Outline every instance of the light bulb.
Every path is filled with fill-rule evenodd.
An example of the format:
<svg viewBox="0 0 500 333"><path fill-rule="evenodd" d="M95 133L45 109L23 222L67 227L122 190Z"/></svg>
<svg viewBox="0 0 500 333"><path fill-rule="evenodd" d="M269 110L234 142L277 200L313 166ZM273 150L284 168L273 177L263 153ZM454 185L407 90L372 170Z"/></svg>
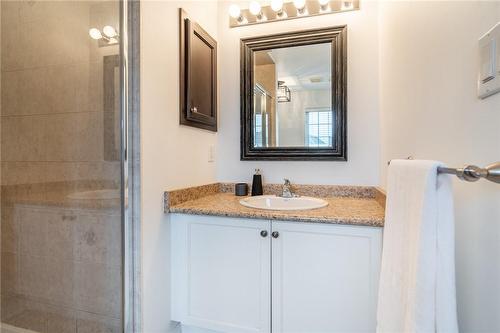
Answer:
<svg viewBox="0 0 500 333"><path fill-rule="evenodd" d="M341 10L343 10L352 9L353 5L354 4L350 1L342 1Z"/></svg>
<svg viewBox="0 0 500 333"><path fill-rule="evenodd" d="M298 10L302 10L305 6L306 2L306 0L295 0L293 1L295 6Z"/></svg>
<svg viewBox="0 0 500 333"><path fill-rule="evenodd" d="M103 32L106 37L111 38L116 37L117 35L117 33L115 29L111 26L108 25L103 27Z"/></svg>
<svg viewBox="0 0 500 333"><path fill-rule="evenodd" d="M272 0L270 5L272 10L275 12L280 12L282 10L283 6L283 0Z"/></svg>
<svg viewBox="0 0 500 333"><path fill-rule="evenodd" d="M320 7L321 6L325 6L329 4L330 0L319 0Z"/></svg>
<svg viewBox="0 0 500 333"><path fill-rule="evenodd" d="M93 28L92 27L89 31L89 34L92 39L98 40L102 38L103 37L99 29Z"/></svg>
<svg viewBox="0 0 500 333"><path fill-rule="evenodd" d="M229 13L230 17L235 18L233 19L238 19L240 17L241 13L240 7L238 5L234 4L232 4L229 8Z"/></svg>
<svg viewBox="0 0 500 333"><path fill-rule="evenodd" d="M257 16L258 15L261 13L261 5L256 1L252 1L249 6L249 9L250 13Z"/></svg>

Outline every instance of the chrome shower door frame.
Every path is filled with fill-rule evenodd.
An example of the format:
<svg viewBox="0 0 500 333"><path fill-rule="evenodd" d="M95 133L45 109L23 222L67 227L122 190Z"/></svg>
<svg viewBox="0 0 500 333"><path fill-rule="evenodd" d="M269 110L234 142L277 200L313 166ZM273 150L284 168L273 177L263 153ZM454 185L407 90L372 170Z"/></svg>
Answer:
<svg viewBox="0 0 500 333"><path fill-rule="evenodd" d="M140 268L140 223L141 219L140 190L140 90L139 70L140 66L139 60L140 52L140 2L136 0L120 0L120 29L122 36L120 48L121 104L121 181L122 197L121 207L122 215L122 307L123 331L129 333L142 331L141 319L140 284L141 273Z"/></svg>

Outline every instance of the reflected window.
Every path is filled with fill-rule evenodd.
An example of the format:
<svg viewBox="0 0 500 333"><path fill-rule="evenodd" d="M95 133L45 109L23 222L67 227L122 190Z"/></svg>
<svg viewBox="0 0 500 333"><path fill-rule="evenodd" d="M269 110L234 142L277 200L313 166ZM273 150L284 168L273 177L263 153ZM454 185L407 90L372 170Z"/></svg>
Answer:
<svg viewBox="0 0 500 333"><path fill-rule="evenodd" d="M332 139L333 135L332 130L332 113L331 109L316 109L312 110L306 110L305 133L305 146L310 147L328 147L332 146Z"/></svg>
<svg viewBox="0 0 500 333"><path fill-rule="evenodd" d="M258 147L262 147L263 138L262 131L262 114L256 114L255 117L255 131L254 135L255 139L255 146Z"/></svg>

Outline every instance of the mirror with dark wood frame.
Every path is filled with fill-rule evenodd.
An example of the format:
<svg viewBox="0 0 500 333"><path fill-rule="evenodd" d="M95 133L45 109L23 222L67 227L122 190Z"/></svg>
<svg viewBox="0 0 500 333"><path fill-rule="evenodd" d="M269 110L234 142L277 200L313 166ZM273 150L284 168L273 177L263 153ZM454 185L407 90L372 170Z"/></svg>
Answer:
<svg viewBox="0 0 500 333"><path fill-rule="evenodd" d="M346 26L310 30L242 39L241 44L241 160L347 160L346 123Z"/></svg>

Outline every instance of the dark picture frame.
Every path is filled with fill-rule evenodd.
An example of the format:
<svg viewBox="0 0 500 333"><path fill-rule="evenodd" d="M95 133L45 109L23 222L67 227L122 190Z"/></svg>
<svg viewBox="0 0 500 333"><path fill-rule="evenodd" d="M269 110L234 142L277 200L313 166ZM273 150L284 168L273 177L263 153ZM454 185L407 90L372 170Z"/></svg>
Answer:
<svg viewBox="0 0 500 333"><path fill-rule="evenodd" d="M240 160L290 160L303 161L310 160L347 161L347 25L333 27L300 31L254 37L241 39L240 46L240 114L241 127ZM332 147L317 148L299 147L254 147L253 128L253 116L254 66L254 52L279 48L310 45L331 42L331 61L332 77L331 88L333 120L332 125L334 134Z"/></svg>
<svg viewBox="0 0 500 333"><path fill-rule="evenodd" d="M197 23L190 19L185 11L181 9L179 10L180 16L180 124L204 129L217 132L217 42Z"/></svg>

